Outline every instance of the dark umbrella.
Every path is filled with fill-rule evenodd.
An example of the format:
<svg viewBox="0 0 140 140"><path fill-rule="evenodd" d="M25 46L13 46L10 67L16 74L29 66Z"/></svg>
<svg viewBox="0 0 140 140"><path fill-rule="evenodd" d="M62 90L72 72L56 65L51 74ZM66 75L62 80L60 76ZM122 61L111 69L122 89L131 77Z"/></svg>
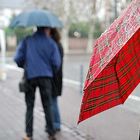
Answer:
<svg viewBox="0 0 140 140"><path fill-rule="evenodd" d="M140 0L133 0L131 3L118 19L115 20L112 24L101 36L95 43L94 48L93 54L91 58L88 74L85 83L83 100L82 101L81 110L79 118L79 122L80 122L96 114L111 108L119 104L123 104L128 97L134 89L140 82Z"/></svg>
<svg viewBox="0 0 140 140"><path fill-rule="evenodd" d="M10 26L10 27L14 28L15 27L24 27L35 26L44 27L48 26L46 27L50 27L54 28L54 27L58 28L62 28L63 26L62 22L59 19L56 15L49 11L45 10L35 9L37 10L31 10L23 12L18 15L11 21Z"/></svg>

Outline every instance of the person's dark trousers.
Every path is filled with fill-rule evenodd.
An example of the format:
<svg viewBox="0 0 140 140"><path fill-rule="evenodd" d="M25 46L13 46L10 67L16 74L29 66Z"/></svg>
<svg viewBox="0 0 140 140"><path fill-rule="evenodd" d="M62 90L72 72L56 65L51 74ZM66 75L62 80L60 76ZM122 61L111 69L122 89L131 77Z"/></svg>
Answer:
<svg viewBox="0 0 140 140"><path fill-rule="evenodd" d="M35 95L36 87L39 87L40 95L41 95L41 99L45 115L45 119L48 127L48 134L50 135L54 135L55 131L54 132L53 122L51 106L52 102L51 95L52 88L51 79L46 77L44 78L40 77L42 78L36 78L29 80L28 81L28 90L25 94L26 108L27 106L26 117L26 133L28 137L32 137L33 133L33 111L34 107Z"/></svg>

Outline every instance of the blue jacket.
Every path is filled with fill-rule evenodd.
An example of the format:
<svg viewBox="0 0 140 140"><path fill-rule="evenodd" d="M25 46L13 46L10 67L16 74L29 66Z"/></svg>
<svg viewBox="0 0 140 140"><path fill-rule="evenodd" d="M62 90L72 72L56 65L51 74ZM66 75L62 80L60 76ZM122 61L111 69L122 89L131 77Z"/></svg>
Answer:
<svg viewBox="0 0 140 140"><path fill-rule="evenodd" d="M41 32L37 32L30 36L26 37L23 41L21 41L17 48L16 53L14 59L18 66L24 68L27 74L27 79L30 79L38 77L53 77L53 73L58 71L57 70L60 68L61 61L60 54L55 42L49 37L46 36L45 33Z"/></svg>

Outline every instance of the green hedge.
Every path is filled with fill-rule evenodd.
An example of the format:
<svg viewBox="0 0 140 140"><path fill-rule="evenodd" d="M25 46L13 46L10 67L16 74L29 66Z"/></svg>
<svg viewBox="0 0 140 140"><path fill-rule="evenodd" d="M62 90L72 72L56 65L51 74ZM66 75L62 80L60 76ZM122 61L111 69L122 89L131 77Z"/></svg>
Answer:
<svg viewBox="0 0 140 140"><path fill-rule="evenodd" d="M20 40L21 41L24 37L33 33L33 29L31 28L18 28L12 29L8 27L6 29L5 27L6 36L11 36L15 35L17 38L17 42L18 44Z"/></svg>
<svg viewBox="0 0 140 140"><path fill-rule="evenodd" d="M75 34L76 33L77 33L81 36L79 37L86 38L88 37L88 33L90 29L90 27L89 23L85 22L80 22L78 23L74 23L70 25L69 36L72 37L76 37ZM100 24L97 20L95 23L95 27L96 31L95 29L93 33L94 38L98 38L101 34L103 30L102 29Z"/></svg>
<svg viewBox="0 0 140 140"><path fill-rule="evenodd" d="M17 43L22 40L22 39L28 35L29 35L33 33L33 29L31 28L16 28L14 31L17 37Z"/></svg>

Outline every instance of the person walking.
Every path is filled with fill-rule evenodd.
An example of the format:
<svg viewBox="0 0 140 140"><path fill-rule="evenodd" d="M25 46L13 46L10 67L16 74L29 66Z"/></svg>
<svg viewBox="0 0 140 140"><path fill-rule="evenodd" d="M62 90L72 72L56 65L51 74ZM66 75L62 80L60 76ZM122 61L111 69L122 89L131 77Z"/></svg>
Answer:
<svg viewBox="0 0 140 140"><path fill-rule="evenodd" d="M14 59L18 66L24 68L28 87L25 93L26 110L26 114L25 118L26 118L25 124L26 126L26 130L25 128L26 136L22 139L25 140L32 140L33 136L33 113L35 97L35 93L37 86L39 89L42 103L45 115L45 119L48 127L48 130L49 140L55 140L55 132L53 124L53 116L51 107L52 101L52 84L51 82L54 75L60 67L61 63L61 59L60 56L59 51L55 42L47 35L50 31L50 28L44 27L38 27L36 32L32 35L27 37L19 44L15 54Z"/></svg>
<svg viewBox="0 0 140 140"><path fill-rule="evenodd" d="M64 53L63 48L61 42L60 43L61 37L59 32L56 28L52 28L50 34L50 35L57 44L57 48L58 47L61 58L61 65L59 69L55 75L52 82L53 88L52 98L52 102L53 118L54 118L53 122L56 133L57 132L61 130L61 119L59 109L58 103L58 99L57 97L62 95L62 91L63 81L62 83L63 75L63 59Z"/></svg>

